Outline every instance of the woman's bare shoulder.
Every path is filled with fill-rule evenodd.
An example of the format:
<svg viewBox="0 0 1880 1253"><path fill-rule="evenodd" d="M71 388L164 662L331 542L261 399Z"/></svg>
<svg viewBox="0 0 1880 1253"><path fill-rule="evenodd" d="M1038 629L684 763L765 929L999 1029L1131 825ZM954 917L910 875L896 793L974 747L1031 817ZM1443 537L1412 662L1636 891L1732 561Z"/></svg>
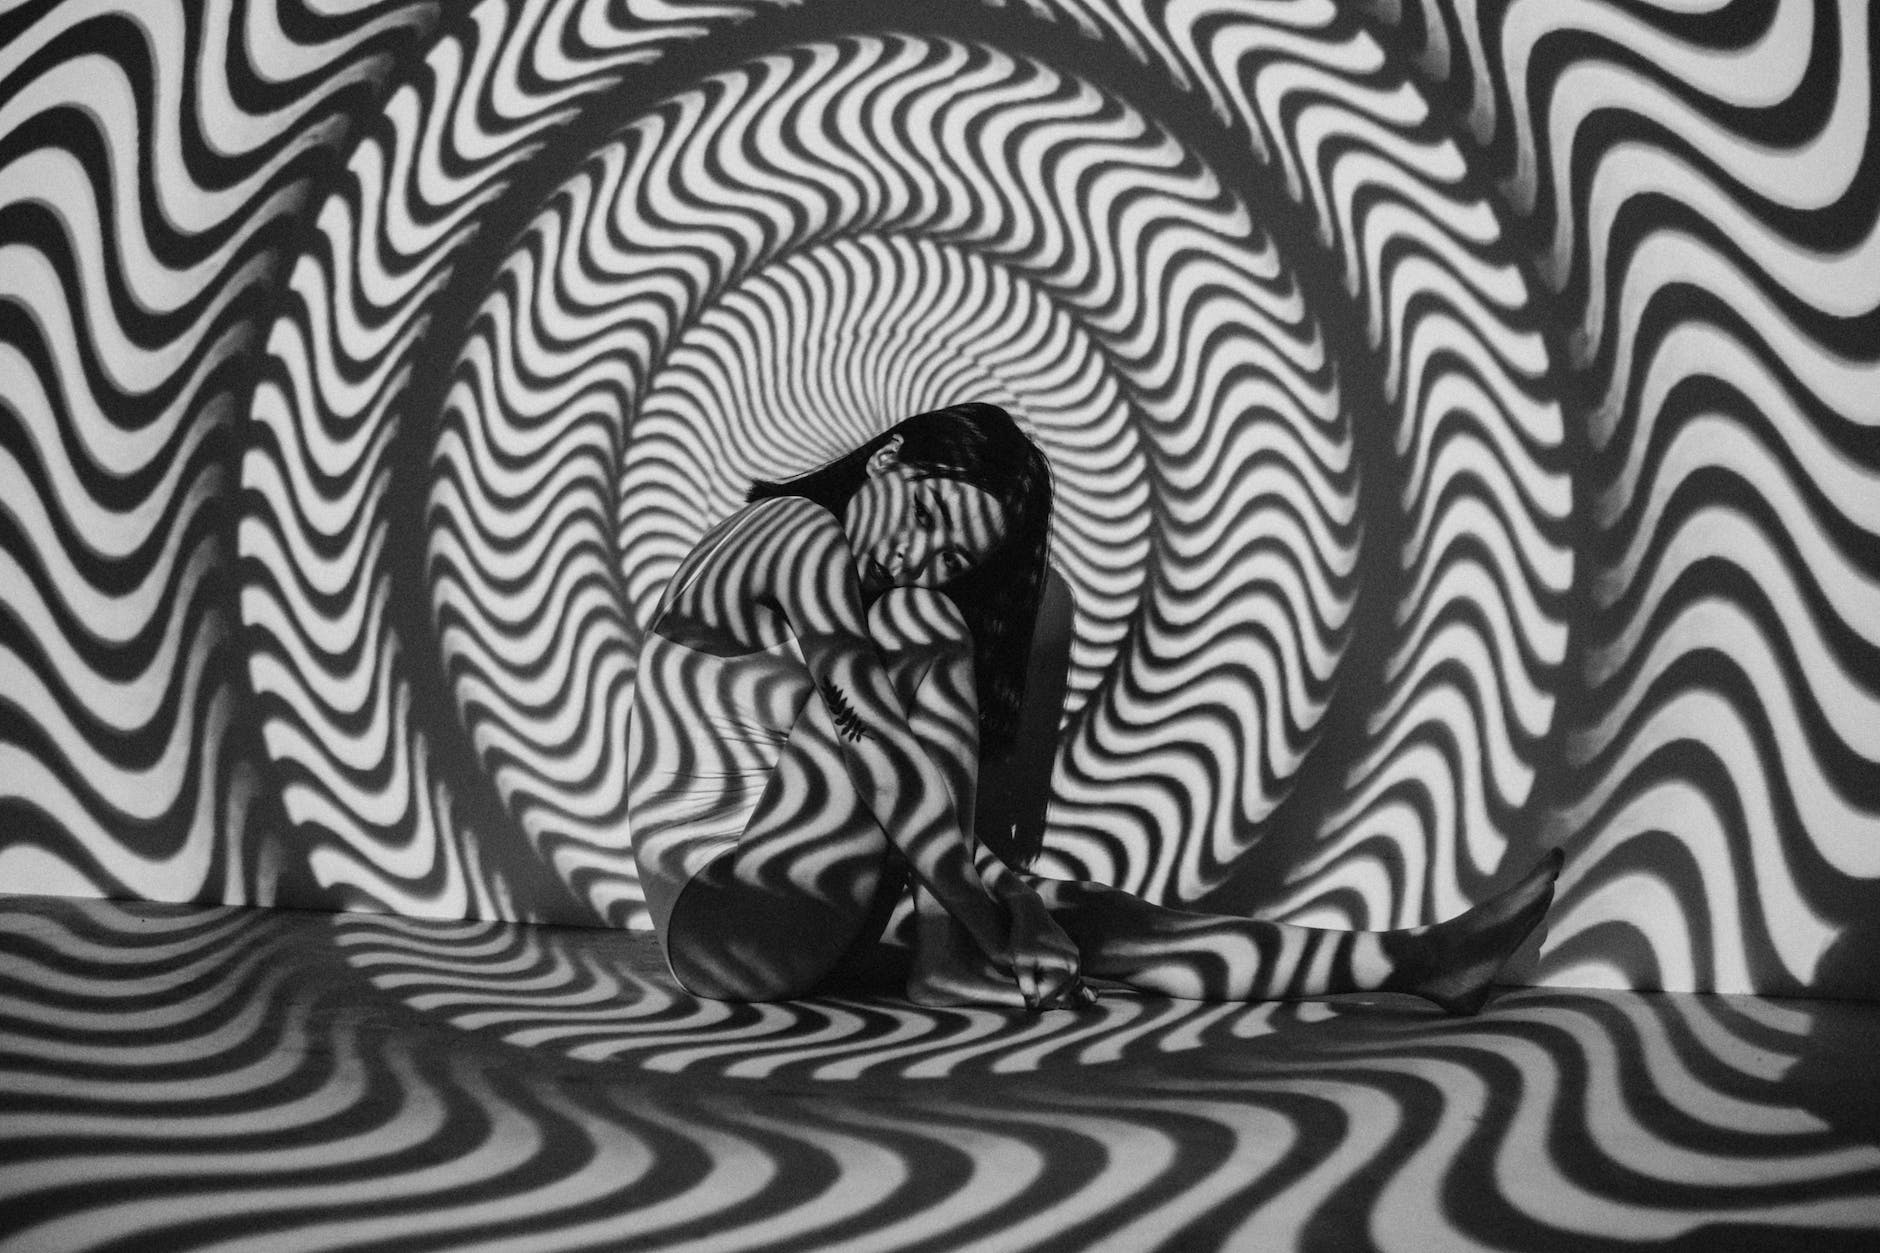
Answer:
<svg viewBox="0 0 1880 1253"><path fill-rule="evenodd" d="M811 572L824 566L841 567L848 545L840 523L824 508L803 497L775 497L747 504L707 530L675 571L654 620L664 634L686 621L727 628L745 637L770 635L750 614L761 605L776 608L798 599L805 583L822 584L825 576Z"/></svg>
<svg viewBox="0 0 1880 1253"><path fill-rule="evenodd" d="M840 525L826 509L803 497L774 497L748 503L720 520L701 536L681 566L680 573L702 564L723 565L729 559L753 550L776 546L782 541L794 541L804 538L842 533Z"/></svg>
<svg viewBox="0 0 1880 1253"><path fill-rule="evenodd" d="M730 518L727 548L765 553L768 564L795 565L803 562L830 561L847 554L848 540L841 523L827 509L803 497L775 497L751 503Z"/></svg>
<svg viewBox="0 0 1880 1253"><path fill-rule="evenodd" d="M840 529L840 524L831 511L803 496L780 496L763 499L746 505L734 515L732 519L749 518L767 527L800 527L812 529Z"/></svg>

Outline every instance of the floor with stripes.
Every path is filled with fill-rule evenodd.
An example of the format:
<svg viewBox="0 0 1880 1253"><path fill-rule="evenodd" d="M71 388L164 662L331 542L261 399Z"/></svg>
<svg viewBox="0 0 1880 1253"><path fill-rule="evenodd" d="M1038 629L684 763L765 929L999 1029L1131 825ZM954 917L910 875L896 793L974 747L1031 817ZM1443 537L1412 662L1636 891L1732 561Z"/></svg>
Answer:
<svg viewBox="0 0 1880 1253"><path fill-rule="evenodd" d="M1108 992L1094 1010L1037 1015L920 1009L892 995L892 971L798 1004L736 1006L695 1000L674 986L649 935L504 924L23 897L0 899L0 1249L1267 1249L1875 1249L1880 1241L1880 1005L1583 990L1506 989L1475 1019L1452 1019L1406 997L1356 996L1283 1004L1209 1005Z"/></svg>

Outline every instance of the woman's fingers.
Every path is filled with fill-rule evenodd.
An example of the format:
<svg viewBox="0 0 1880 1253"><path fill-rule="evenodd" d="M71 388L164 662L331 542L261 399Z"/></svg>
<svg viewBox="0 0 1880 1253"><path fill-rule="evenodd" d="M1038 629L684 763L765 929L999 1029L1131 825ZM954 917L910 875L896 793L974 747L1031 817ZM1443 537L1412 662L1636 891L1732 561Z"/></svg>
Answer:
<svg viewBox="0 0 1880 1253"><path fill-rule="evenodd" d="M1014 972L1027 1009L1033 1012L1050 1008L1083 1008L1095 1003L1097 995L1083 980L1075 964L1046 960L1021 960L1015 963Z"/></svg>
<svg viewBox="0 0 1880 1253"><path fill-rule="evenodd" d="M1041 964L1033 953L1022 952L1014 956L1013 974L1027 1010L1035 1012L1043 1006L1045 998L1045 979Z"/></svg>
<svg viewBox="0 0 1880 1253"><path fill-rule="evenodd" d="M1021 961L1020 986L1027 1009L1034 1012L1044 1007L1048 996L1046 977L1041 963L1034 960Z"/></svg>
<svg viewBox="0 0 1880 1253"><path fill-rule="evenodd" d="M1051 915L1035 892L1016 893L1006 902L1011 922L1011 971L1028 1010L1087 1006L1096 1000L1095 994L1083 982L1080 975L1081 953Z"/></svg>
<svg viewBox="0 0 1880 1253"><path fill-rule="evenodd" d="M1073 975L1070 979L1040 997L1033 1009L1049 1009L1054 1008L1081 1009L1096 1004L1097 993L1078 976Z"/></svg>

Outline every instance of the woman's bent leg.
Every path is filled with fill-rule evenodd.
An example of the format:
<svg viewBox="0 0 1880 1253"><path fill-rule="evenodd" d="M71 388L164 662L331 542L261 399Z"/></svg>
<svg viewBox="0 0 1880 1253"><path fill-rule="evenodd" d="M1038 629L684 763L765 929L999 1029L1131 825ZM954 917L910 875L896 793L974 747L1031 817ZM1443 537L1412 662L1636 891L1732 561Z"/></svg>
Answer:
<svg viewBox="0 0 1880 1253"><path fill-rule="evenodd" d="M1195 999L1248 1001L1310 997L1345 992L1383 990L1409 992L1428 998L1453 1013L1474 1013L1480 1008L1497 973L1546 914L1560 864L1558 851L1546 856L1505 892L1448 921L1428 926L1383 932L1310 928L1261 920L1192 913L1155 905L1116 889L1091 884L1041 879L1033 880L1053 916L1079 946L1086 974L1161 994Z"/></svg>
<svg viewBox="0 0 1880 1253"><path fill-rule="evenodd" d="M885 837L858 802L834 742L835 728L820 700L812 697L805 705L745 832L687 882L674 903L664 937L667 959L677 981L694 994L714 999L745 1001L785 999L807 994L822 980L856 938L884 884L884 870L891 850Z"/></svg>
<svg viewBox="0 0 1880 1253"><path fill-rule="evenodd" d="M837 722L819 694L810 696L744 833L689 881L675 902L665 937L668 961L678 982L697 995L726 1000L776 1000L805 995L820 985L856 946L876 939L905 883L905 864L855 789L842 755ZM936 593L904 589L880 597L869 616L869 628L914 732L968 812L977 760L977 733L969 632L952 604Z"/></svg>
<svg viewBox="0 0 1880 1253"><path fill-rule="evenodd" d="M980 747L976 679L970 630L950 600L935 592L901 588L878 601L871 614L870 631L885 652L899 659L890 672L916 738L946 780L960 819L961 837L969 854L977 852L973 824L977 796ZM916 887L914 949L906 990L911 998L926 1005L1002 1005L1022 1008L1026 1001L1013 972L992 960L937 900Z"/></svg>

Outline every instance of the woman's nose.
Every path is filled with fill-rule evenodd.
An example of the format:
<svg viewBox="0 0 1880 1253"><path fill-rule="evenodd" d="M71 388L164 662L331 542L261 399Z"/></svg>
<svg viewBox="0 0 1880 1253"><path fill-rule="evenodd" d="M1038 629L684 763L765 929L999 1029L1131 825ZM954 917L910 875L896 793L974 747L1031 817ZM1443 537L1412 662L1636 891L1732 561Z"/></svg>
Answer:
<svg viewBox="0 0 1880 1253"><path fill-rule="evenodd" d="M901 569L904 574L914 576L920 575L931 556L933 546L929 538L924 535L918 534L904 539L899 552Z"/></svg>

